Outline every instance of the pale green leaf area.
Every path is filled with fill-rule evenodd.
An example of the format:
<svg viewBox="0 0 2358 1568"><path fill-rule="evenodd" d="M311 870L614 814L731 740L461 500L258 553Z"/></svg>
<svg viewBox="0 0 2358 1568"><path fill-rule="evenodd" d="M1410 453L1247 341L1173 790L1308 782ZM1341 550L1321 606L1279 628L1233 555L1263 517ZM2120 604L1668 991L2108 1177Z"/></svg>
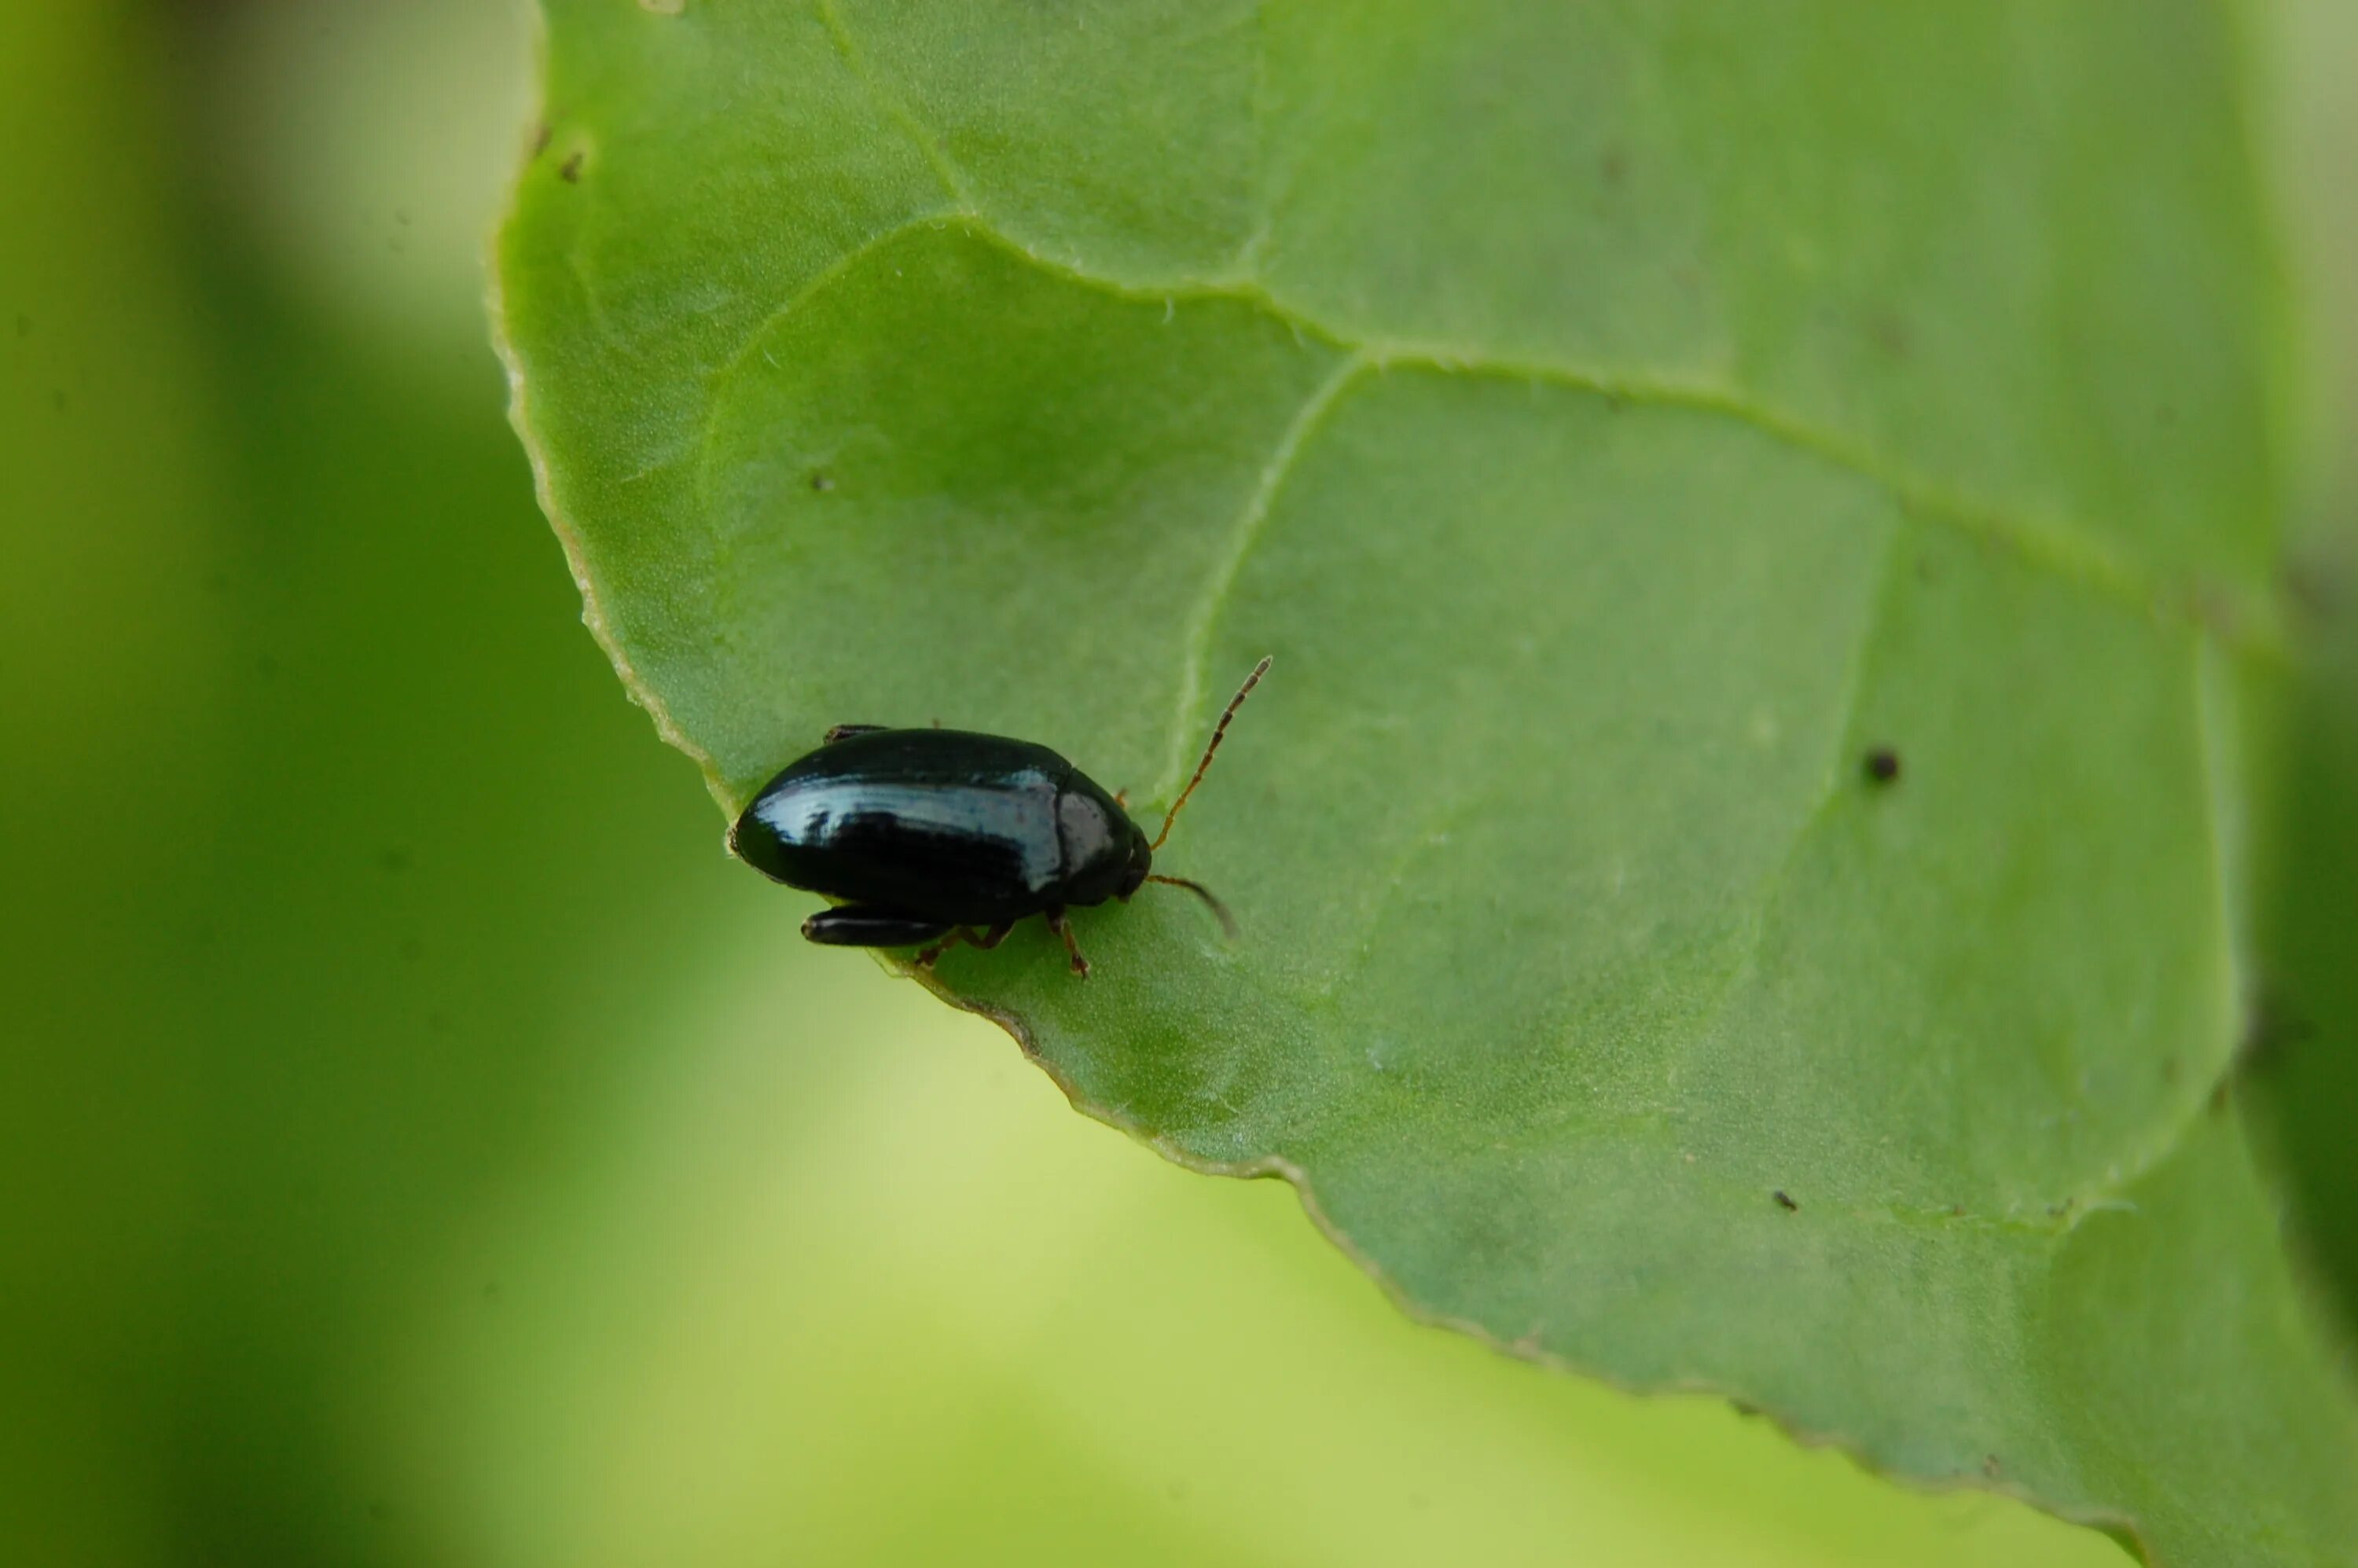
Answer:
<svg viewBox="0 0 2358 1568"><path fill-rule="evenodd" d="M1170 800L1232 683L1264 652L1278 662L1160 863L1217 887L1247 928L1232 946L1192 901L1160 891L1075 920L1097 973L1077 983L1036 923L996 953L945 960L945 994L1008 1022L1078 1104L1195 1166L1289 1175L1325 1226L1414 1312L1633 1388L1720 1390L1910 1480L1999 1487L2117 1531L2167 1563L2358 1562L2358 1410L2295 1290L2242 1123L2212 1103L2241 1030L2244 692L2273 663L2278 295L2236 99L2238 40L2207 5L1705 6L1047 5L1011 9L550 0L546 123L500 252L519 419L600 631L636 693L733 808L831 722L950 723L1040 739L1141 803ZM1888 744L1902 775L1878 785L1859 759Z"/></svg>
<svg viewBox="0 0 2358 1568"><path fill-rule="evenodd" d="M1510 1363L1460 1336L1408 1326L1345 1259L1317 1240L1277 1183L1204 1183L1078 1119L990 1026L794 939L796 910L741 883L714 901L730 914L582 1119L593 1165L544 1171L483 1210L406 1298L415 1308L373 1394L383 1464L405 1496L451 1498L458 1534L439 1558L557 1568L662 1563L1232 1564L1252 1568L1422 1568L1433 1563L1743 1568L2099 1568L2124 1561L2109 1542L1984 1492L1913 1496L1704 1398L1639 1399Z"/></svg>

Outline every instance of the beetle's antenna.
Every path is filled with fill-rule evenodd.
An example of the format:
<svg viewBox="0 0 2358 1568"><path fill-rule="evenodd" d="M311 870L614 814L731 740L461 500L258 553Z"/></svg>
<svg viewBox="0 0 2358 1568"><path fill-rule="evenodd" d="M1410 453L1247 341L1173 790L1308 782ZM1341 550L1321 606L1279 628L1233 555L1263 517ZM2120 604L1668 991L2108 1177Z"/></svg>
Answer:
<svg viewBox="0 0 2358 1568"><path fill-rule="evenodd" d="M1234 715L1271 666L1272 656L1263 656L1226 707L1217 722L1192 778L1170 808L1160 832L1150 847L1150 850L1159 849L1167 838L1176 816L1207 771Z"/></svg>
<svg viewBox="0 0 2358 1568"><path fill-rule="evenodd" d="M1233 940L1238 935L1238 926L1225 904L1205 886L1191 880L1150 872L1145 880L1185 888L1202 898L1218 919L1227 935Z"/></svg>

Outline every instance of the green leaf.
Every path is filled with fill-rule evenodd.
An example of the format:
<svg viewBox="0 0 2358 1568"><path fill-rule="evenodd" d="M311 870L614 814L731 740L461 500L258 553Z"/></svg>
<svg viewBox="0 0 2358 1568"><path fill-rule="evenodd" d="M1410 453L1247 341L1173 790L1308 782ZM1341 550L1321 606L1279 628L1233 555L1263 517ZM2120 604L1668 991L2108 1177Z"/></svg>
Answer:
<svg viewBox="0 0 2358 1568"><path fill-rule="evenodd" d="M2237 43L2208 5L1657 6L1165 5L664 6L549 0L548 120L500 252L518 417L599 629L632 688L733 808L832 721L950 722L1042 740L1141 803L1170 800L1232 683L1264 652L1278 662L1160 863L1217 887L1247 926L1230 946L1193 902L1159 892L1076 916L1097 975L1077 984L1036 922L999 951L946 959L944 994L1007 1022L1083 1107L1199 1168L1287 1175L1327 1227L1415 1313L1632 1386L1715 1388L1914 1481L2004 1487L2180 1563L2358 1562L2358 1412L2283 1260L2276 1206L2235 1113L2218 1106L2243 1008L2243 692L2275 668L2274 275L2236 102ZM1902 760L1887 784L1860 767L1881 745Z"/></svg>

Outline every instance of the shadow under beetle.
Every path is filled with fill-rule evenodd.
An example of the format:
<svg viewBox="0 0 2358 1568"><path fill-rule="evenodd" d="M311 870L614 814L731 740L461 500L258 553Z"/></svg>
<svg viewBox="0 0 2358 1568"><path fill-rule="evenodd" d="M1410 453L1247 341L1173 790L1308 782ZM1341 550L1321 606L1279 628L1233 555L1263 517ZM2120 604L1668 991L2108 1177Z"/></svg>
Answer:
<svg viewBox="0 0 2358 1568"><path fill-rule="evenodd" d="M1271 665L1264 656L1223 710L1195 770L1151 843L1127 813L1124 795L1109 795L1062 756L1044 746L1001 737L951 730L838 724L826 733L821 747L775 774L738 817L728 837L732 853L773 881L842 901L804 922L805 938L822 945L878 947L927 944L914 960L926 968L961 940L986 950L1000 945L1018 920L1041 914L1066 946L1076 976L1090 971L1064 917L1066 907L1129 899L1148 881L1183 887L1202 897L1232 936L1236 927L1224 904L1199 882L1151 871L1152 857L1207 770L1236 712Z"/></svg>

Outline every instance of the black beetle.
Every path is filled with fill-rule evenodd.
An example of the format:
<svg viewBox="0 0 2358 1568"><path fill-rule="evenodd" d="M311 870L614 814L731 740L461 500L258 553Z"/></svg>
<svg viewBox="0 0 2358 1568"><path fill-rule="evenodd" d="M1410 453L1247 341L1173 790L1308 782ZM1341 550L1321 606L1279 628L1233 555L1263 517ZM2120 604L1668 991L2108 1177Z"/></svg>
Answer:
<svg viewBox="0 0 2358 1568"><path fill-rule="evenodd" d="M822 746L774 775L737 818L728 838L733 854L776 881L842 901L806 921L802 934L816 944L874 947L927 944L915 961L926 968L958 941L994 948L1022 917L1042 914L1067 948L1076 976L1090 970L1063 915L1066 907L1128 899L1147 881L1186 888L1203 898L1232 936L1235 924L1221 903L1199 882L1152 872L1152 857L1207 770L1235 713L1271 665L1264 656L1224 709L1198 763L1152 843L1126 813L1124 795L1109 794L1055 751L1033 743L960 730L841 724L827 731Z"/></svg>

